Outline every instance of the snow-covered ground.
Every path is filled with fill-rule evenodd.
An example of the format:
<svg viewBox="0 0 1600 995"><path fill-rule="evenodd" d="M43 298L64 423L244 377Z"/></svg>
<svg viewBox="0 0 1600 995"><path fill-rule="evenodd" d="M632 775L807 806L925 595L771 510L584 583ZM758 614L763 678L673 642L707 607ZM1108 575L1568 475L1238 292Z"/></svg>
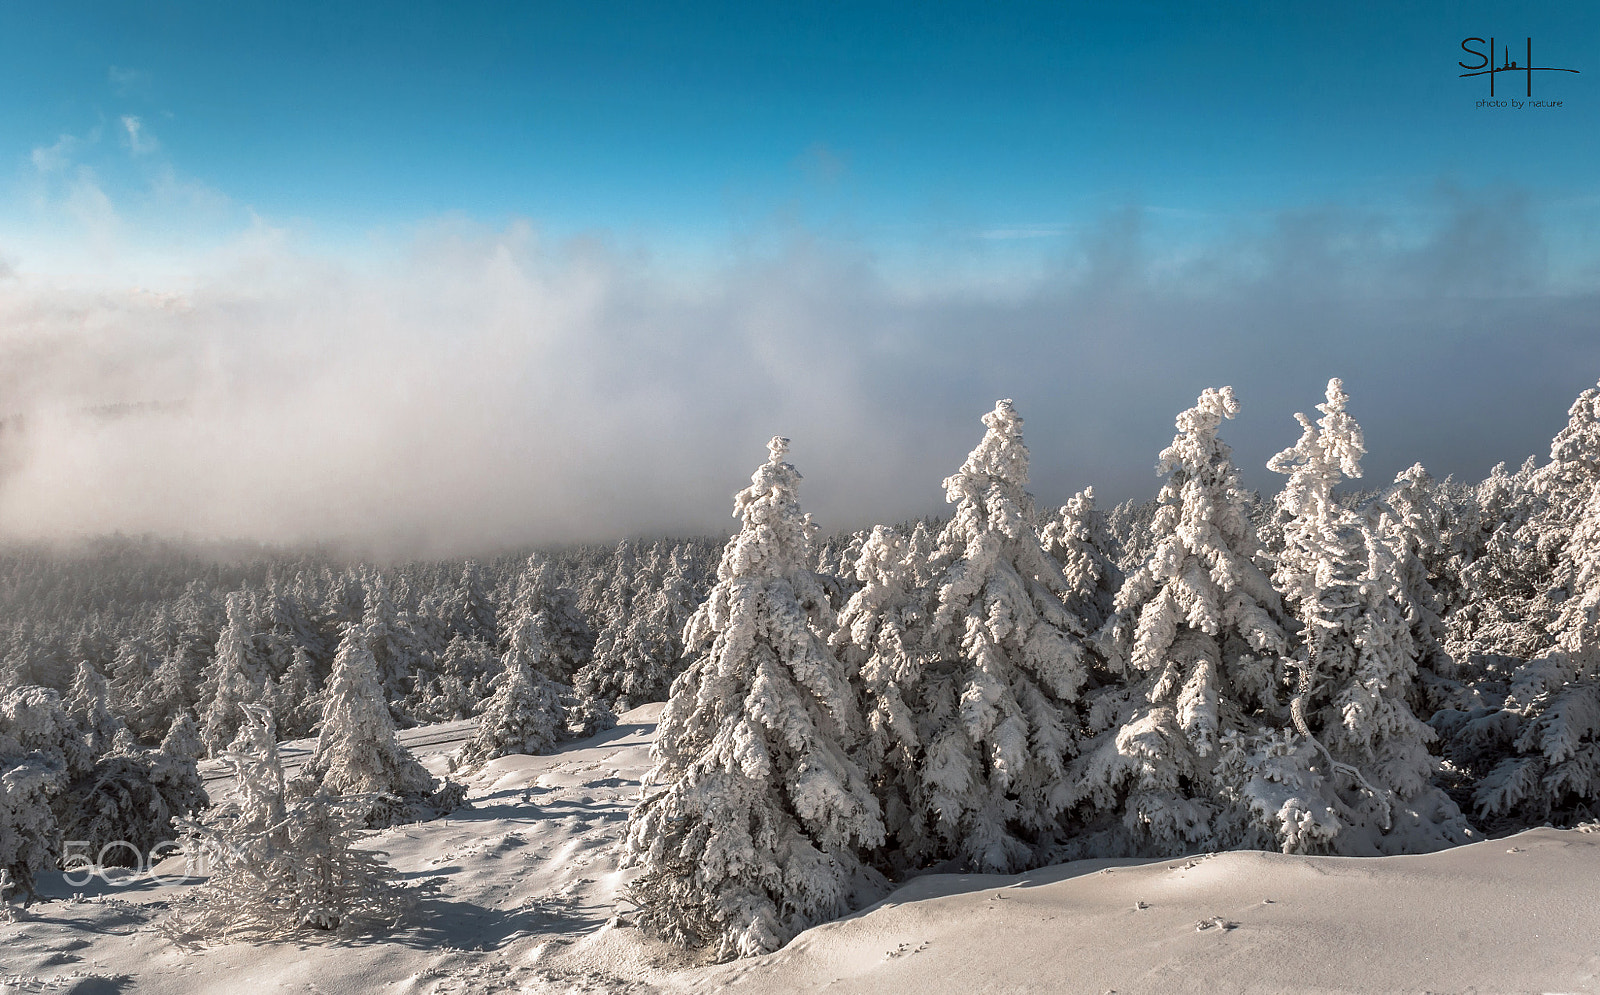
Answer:
<svg viewBox="0 0 1600 995"><path fill-rule="evenodd" d="M437 897L425 902L412 922L386 935L254 945L176 946L154 928L186 886L138 879L120 888L100 883L74 890L57 875L41 875L42 890L59 898L0 924L0 992L324 993L634 992L950 992L1520 992L1600 990L1600 834L1541 830L1425 856L1355 859L1240 852L1152 862L1084 861L1011 877L935 875L914 879L871 910L809 931L770 957L709 966L643 936L616 912L628 873L619 868L617 845L644 770L659 704L624 714L618 727L551 756L502 758L471 779L472 810L438 821L374 833L373 842L409 880L443 879ZM442 742L447 731L432 727L402 734Z"/></svg>

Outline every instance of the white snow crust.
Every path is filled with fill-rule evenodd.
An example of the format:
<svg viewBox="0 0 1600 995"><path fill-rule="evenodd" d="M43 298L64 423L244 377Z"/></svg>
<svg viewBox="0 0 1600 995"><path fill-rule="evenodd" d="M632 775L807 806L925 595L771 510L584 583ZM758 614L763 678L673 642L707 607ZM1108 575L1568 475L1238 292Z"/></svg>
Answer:
<svg viewBox="0 0 1600 995"><path fill-rule="evenodd" d="M99 882L74 890L55 872L40 874L41 891L59 898L0 922L0 992L130 993L525 993L852 992L894 993L1053 992L1519 992L1600 990L1600 834L1542 829L1426 855L1371 858L1309 857L1246 851L1151 861L1078 861L1020 875L930 875L912 879L868 911L806 931L777 953L718 965L697 964L691 956L641 935L619 900L630 873L619 868L622 833L645 771L660 705L648 705L620 715L617 727L548 756L508 756L491 762L469 782L472 808L430 823L392 827L366 836L409 881L443 880L414 918L388 933L365 936L316 935L274 944L177 945L156 929L171 903L192 887L137 879L123 888ZM417 741L471 737L471 722L403 732ZM182 861L167 861L159 870L180 874Z"/></svg>

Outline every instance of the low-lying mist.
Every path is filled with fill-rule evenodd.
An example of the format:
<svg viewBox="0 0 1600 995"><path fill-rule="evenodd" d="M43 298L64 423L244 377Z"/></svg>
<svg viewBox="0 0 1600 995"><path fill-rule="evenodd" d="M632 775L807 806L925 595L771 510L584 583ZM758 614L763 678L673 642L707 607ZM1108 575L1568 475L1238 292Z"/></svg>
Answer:
<svg viewBox="0 0 1600 995"><path fill-rule="evenodd" d="M999 286L932 274L910 286L862 248L795 234L779 246L692 271L599 238L551 242L524 223L493 231L450 222L420 232L404 251L357 264L268 239L210 262L178 290L154 291L34 275L16 251L0 289L0 533L11 538L71 537L114 531L290 543L337 542L388 555L439 555L521 544L726 530L732 501L776 433L791 437L806 507L827 531L924 514L942 508L941 482L983 433L978 416L1008 396L1027 420L1035 495L1050 504L1091 483L1104 502L1153 495L1155 454L1172 438L1172 417L1208 385L1234 384L1245 409L1225 431L1252 487L1277 488L1264 461L1299 435L1291 414L1315 406L1330 375L1343 377L1370 447L1367 482L1378 486L1412 462L1477 479L1495 462L1544 453L1573 396L1600 375L1596 270L1563 259L1558 282L1539 225L1524 200L1444 191L1409 218L1342 208L1287 213L1177 252L1149 232L1147 211L1119 211L1062 249L1037 276Z"/></svg>

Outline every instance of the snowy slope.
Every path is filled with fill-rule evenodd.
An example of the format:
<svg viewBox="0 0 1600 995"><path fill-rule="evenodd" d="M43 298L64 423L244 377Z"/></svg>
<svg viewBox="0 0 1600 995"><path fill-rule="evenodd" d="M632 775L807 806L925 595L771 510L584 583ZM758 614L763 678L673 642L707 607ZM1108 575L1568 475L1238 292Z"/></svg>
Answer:
<svg viewBox="0 0 1600 995"><path fill-rule="evenodd" d="M648 758L658 704L627 713L618 728L549 756L502 758L471 782L473 809L457 818L374 833L373 841L410 880L444 879L415 921L385 936L350 940L308 936L296 943L178 948L153 928L187 886L138 880L125 887L85 886L82 900L45 903L0 926L0 991L313 993L644 992L938 992L1343 991L1594 991L1600 988L1600 835L1542 830L1426 856L1364 859L1291 857L1249 852L1159 862L1080 862L1019 876L929 876L914 880L866 913L808 931L776 955L709 967L640 935L615 915L627 874L618 868L616 845ZM71 898L58 874L41 879L48 893Z"/></svg>

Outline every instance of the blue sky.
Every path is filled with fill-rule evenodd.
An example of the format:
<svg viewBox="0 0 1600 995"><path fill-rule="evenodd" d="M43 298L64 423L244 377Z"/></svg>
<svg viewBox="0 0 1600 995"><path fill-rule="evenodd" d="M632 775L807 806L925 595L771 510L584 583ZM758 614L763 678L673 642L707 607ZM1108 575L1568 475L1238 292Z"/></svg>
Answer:
<svg viewBox="0 0 1600 995"><path fill-rule="evenodd" d="M49 450L37 440L0 492L0 513L44 531L123 527L318 537L396 509L392 533L428 537L446 517L490 523L423 543L717 526L768 435L786 433L834 525L937 509L939 481L974 443L978 414L1009 394L1029 421L1040 499L1054 501L1090 482L1114 500L1154 492L1148 466L1171 433L1171 417L1205 386L1235 382L1248 412L1232 435L1253 484L1276 486L1259 466L1297 433L1289 414L1317 403L1328 376L1344 376L1371 442L1370 471L1385 478L1414 461L1467 476L1544 449L1572 396L1600 376L1600 8L1585 4L810 4L64 4L0 6L0 320L1 393L17 414L180 400L194 416L111 430L64 421ZM1458 79L1462 38L1533 39L1536 63L1582 70L1536 77L1534 98L1564 100L1561 109L1479 109L1487 81ZM425 435L472 485L446 496L407 479L366 485ZM242 450L261 454L255 484L178 502L161 482L202 475ZM323 490L271 493L285 475L325 476L365 445L371 472L339 471L354 496L334 513ZM426 430L410 423L397 382L445 402ZM544 468L508 484L498 466L510 457ZM319 444L282 442L285 420ZM1497 90L1522 100L1522 81L1500 77ZM616 496L646 489L665 509ZM91 507L65 492L108 495Z"/></svg>
<svg viewBox="0 0 1600 995"><path fill-rule="evenodd" d="M1471 106L1483 82L1455 78L1463 36L1536 37L1538 57L1583 68L1600 55L1600 13L1577 3L1516 11L1495 5L1221 5L945 4L78 4L8 6L0 49L0 152L26 176L32 150L67 136L100 136L100 148L83 151L107 184L136 200L151 163L128 160L120 119L134 116L162 162L243 207L335 238L455 212L493 224L524 216L557 231L608 230L638 235L667 250L785 221L838 231L882 249L1008 235L1044 240L1123 205L1231 217L1322 202L1401 203L1442 178L1469 187L1515 181L1549 204L1592 197L1600 119L1590 77L1539 78L1537 95L1568 95L1568 106L1556 112L1495 113Z"/></svg>

